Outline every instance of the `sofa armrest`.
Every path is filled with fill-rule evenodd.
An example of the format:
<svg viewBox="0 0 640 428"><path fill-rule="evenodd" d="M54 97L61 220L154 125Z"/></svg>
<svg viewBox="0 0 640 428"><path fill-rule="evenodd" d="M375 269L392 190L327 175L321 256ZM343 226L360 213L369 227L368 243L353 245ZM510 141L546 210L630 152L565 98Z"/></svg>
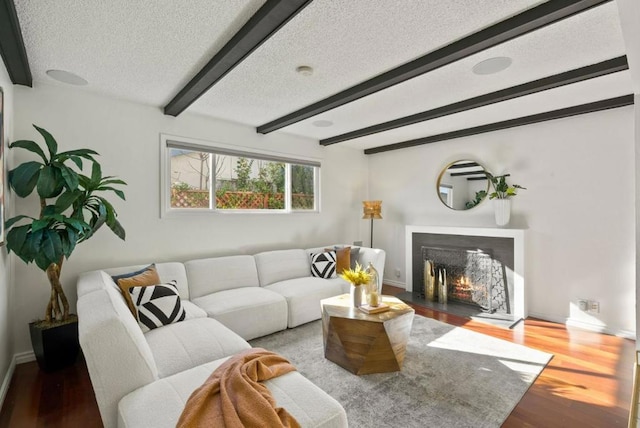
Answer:
<svg viewBox="0 0 640 428"><path fill-rule="evenodd" d="M378 272L381 282L384 277L385 262L386 258L386 253L384 250L380 249L364 247L360 247L360 253L359 251L358 261L362 266L366 268L370 261Z"/></svg>
<svg viewBox="0 0 640 428"><path fill-rule="evenodd" d="M78 300L77 307L79 323L79 338L102 419L106 428L115 427L117 423L117 406L122 397L133 391L158 379L158 372L150 349L138 324L126 306L115 288L111 287L85 294Z"/></svg>

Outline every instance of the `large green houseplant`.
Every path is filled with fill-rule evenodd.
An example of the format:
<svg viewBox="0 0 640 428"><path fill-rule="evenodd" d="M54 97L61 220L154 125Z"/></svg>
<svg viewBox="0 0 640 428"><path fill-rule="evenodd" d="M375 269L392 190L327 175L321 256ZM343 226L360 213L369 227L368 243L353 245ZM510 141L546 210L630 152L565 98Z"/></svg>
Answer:
<svg viewBox="0 0 640 428"><path fill-rule="evenodd" d="M102 195L106 192L112 192L120 198L125 199L124 193L116 187L127 184L119 179L109 176L103 177L100 164L95 157L98 153L89 149L83 149L59 152L57 142L49 132L34 125L43 138L46 146L44 150L35 141L21 140L10 143L9 148L20 148L35 154L39 159L24 162L10 171L8 179L11 188L20 198L26 198L36 191L40 204L39 214L35 216L21 214L7 220L4 226L8 232L6 241L8 251L13 252L26 263L34 262L47 276L51 289L50 297L43 319L39 324L40 329L76 321L77 318L69 313L69 305L60 281L61 270L65 259L69 258L78 244L90 238L105 223L119 238L125 240L125 231L119 222L113 205ZM82 171L85 164L91 164L91 175L83 175Z"/></svg>

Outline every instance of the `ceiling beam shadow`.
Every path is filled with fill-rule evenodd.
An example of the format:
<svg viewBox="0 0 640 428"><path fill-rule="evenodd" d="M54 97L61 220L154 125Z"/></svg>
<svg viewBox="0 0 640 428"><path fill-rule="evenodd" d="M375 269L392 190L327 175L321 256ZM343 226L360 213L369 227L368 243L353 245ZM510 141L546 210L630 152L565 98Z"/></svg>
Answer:
<svg viewBox="0 0 640 428"><path fill-rule="evenodd" d="M554 0L542 4L468 36L407 63L308 106L257 127L257 132L265 134L338 107L446 65L546 26L612 0Z"/></svg>
<svg viewBox="0 0 640 428"><path fill-rule="evenodd" d="M565 72L479 96L393 120L352 131L344 134L320 140L320 144L325 146L414 124L473 109L548 90L629 69L626 56L621 56L609 60Z"/></svg>
<svg viewBox="0 0 640 428"><path fill-rule="evenodd" d="M32 87L32 75L30 69L26 51L15 6L13 0L4 0L0 2L0 52L12 83Z"/></svg>
<svg viewBox="0 0 640 428"><path fill-rule="evenodd" d="M367 155L402 149L443 141L480 134L547 121L616 108L632 105L634 104L634 94L627 95L599 101L527 116L459 130L449 132L387 145L377 147L363 150L366 155Z"/></svg>
<svg viewBox="0 0 640 428"><path fill-rule="evenodd" d="M177 116L194 102L230 71L234 68L270 37L308 5L313 0L268 0L247 22L233 37L205 66L164 108L165 115Z"/></svg>

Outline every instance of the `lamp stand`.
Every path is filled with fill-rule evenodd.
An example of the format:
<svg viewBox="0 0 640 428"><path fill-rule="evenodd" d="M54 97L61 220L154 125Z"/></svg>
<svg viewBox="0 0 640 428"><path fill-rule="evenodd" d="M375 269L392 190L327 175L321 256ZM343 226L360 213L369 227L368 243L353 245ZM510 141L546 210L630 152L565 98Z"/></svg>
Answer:
<svg viewBox="0 0 640 428"><path fill-rule="evenodd" d="M370 247L373 248L373 218L370 219L371 223L370 238L370 243L371 241Z"/></svg>

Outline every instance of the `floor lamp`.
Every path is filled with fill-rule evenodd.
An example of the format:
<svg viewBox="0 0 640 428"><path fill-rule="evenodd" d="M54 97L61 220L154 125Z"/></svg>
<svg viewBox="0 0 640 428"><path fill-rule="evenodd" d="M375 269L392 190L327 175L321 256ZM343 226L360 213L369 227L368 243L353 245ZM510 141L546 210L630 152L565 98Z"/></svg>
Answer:
<svg viewBox="0 0 640 428"><path fill-rule="evenodd" d="M363 201L363 219L370 219L371 223L371 248L373 248L373 219L382 219L381 212L381 207L382 201L378 200L376 201Z"/></svg>

